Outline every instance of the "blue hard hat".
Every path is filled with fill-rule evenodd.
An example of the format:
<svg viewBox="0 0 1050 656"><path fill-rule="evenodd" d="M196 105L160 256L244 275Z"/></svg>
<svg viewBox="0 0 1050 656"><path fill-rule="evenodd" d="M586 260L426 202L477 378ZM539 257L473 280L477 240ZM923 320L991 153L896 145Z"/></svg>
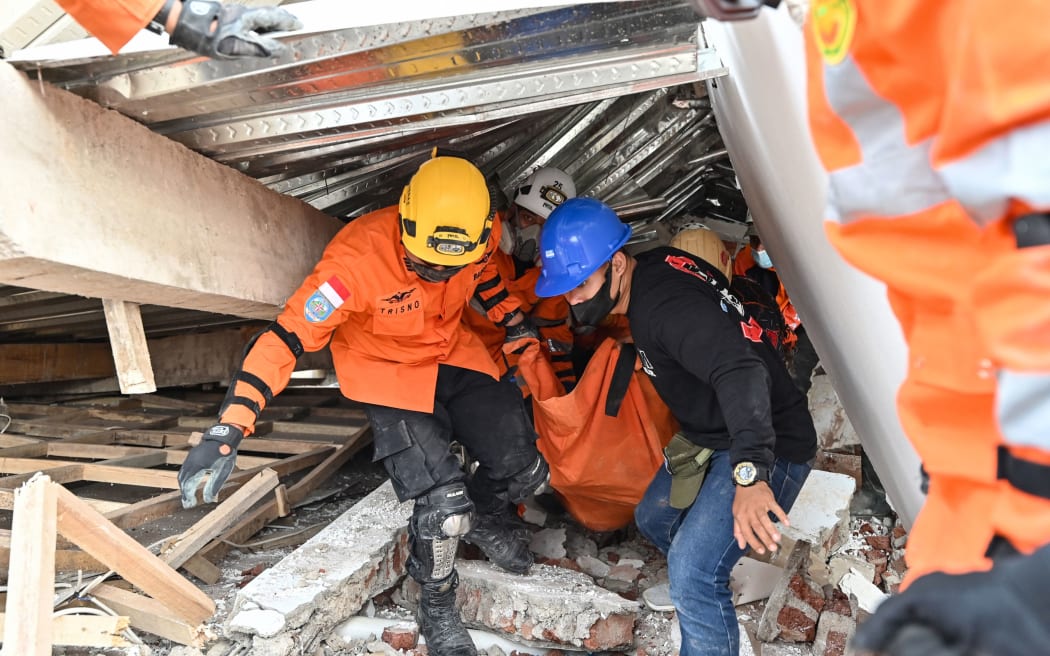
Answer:
<svg viewBox="0 0 1050 656"><path fill-rule="evenodd" d="M623 223L612 209L594 198L573 198L567 200L555 209L544 224L540 239L541 271L534 290L538 297L552 297L566 293L578 286L610 259L628 240L632 232L629 226Z"/></svg>

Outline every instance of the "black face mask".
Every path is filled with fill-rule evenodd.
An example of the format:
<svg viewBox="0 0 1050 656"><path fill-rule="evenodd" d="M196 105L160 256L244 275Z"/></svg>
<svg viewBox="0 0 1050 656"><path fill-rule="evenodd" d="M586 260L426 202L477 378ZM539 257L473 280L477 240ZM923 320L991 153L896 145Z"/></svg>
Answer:
<svg viewBox="0 0 1050 656"><path fill-rule="evenodd" d="M464 268L463 266L453 267L450 266L440 270L431 267L424 264L415 262L405 257L405 262L408 268L425 281L435 283L445 282Z"/></svg>
<svg viewBox="0 0 1050 656"><path fill-rule="evenodd" d="M611 294L611 286L612 282L611 273L612 267L611 262L606 271L603 285L591 299L570 306L570 310L574 324L573 330L577 334L587 334L594 331L603 319L608 316L617 303L620 297L619 290L614 300Z"/></svg>

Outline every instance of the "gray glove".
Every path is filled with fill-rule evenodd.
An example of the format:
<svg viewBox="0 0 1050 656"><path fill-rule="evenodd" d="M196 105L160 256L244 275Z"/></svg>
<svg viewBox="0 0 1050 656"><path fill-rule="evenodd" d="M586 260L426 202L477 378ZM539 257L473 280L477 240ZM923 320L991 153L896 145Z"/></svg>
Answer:
<svg viewBox="0 0 1050 656"><path fill-rule="evenodd" d="M299 29L303 26L298 19L286 10L274 7L248 7L237 5L227 5L211 0L189 0L184 2L176 24L170 36L171 44L214 58L227 59L250 57L271 57L280 54L285 46L276 40L260 36L266 33ZM173 3L169 0L154 20L163 25L166 21Z"/></svg>
<svg viewBox="0 0 1050 656"><path fill-rule="evenodd" d="M540 335L538 329L529 317L519 310L514 315L521 314L523 318L520 322L512 326L505 326L505 340L503 349L505 353L520 353L530 344L540 342Z"/></svg>
<svg viewBox="0 0 1050 656"><path fill-rule="evenodd" d="M190 450L177 475L184 509L196 506L196 491L204 476L210 473L211 475L204 489L203 499L207 503L217 502L219 491L226 481L233 469L237 453L236 449L244 437L243 431L236 426L220 423L210 427L204 432L201 442Z"/></svg>

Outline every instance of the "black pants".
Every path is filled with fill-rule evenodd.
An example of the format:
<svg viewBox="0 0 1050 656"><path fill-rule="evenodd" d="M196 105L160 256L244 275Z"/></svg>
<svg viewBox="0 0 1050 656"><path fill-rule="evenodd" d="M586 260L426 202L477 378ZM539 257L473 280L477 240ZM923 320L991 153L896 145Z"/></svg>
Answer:
<svg viewBox="0 0 1050 656"><path fill-rule="evenodd" d="M413 499L436 487L465 479L466 475L457 459L449 450L450 441L459 441L480 465L468 484L468 491L478 511L484 513L503 509L507 502L507 482L510 477L533 465L537 457L536 434L526 413L520 392L513 383L499 381L479 372L441 364L437 381L434 412L427 413L365 403L365 411L372 425L375 451L373 460L382 460L400 501Z"/></svg>

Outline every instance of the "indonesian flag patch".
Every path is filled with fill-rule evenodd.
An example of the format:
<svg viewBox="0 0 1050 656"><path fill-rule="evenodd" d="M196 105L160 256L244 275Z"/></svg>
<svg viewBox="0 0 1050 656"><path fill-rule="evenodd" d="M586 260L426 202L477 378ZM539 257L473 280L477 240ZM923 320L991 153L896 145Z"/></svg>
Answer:
<svg viewBox="0 0 1050 656"><path fill-rule="evenodd" d="M316 291L308 298L304 308L304 316L309 322L318 323L326 319L345 302L350 293L337 276L333 276L320 285Z"/></svg>

